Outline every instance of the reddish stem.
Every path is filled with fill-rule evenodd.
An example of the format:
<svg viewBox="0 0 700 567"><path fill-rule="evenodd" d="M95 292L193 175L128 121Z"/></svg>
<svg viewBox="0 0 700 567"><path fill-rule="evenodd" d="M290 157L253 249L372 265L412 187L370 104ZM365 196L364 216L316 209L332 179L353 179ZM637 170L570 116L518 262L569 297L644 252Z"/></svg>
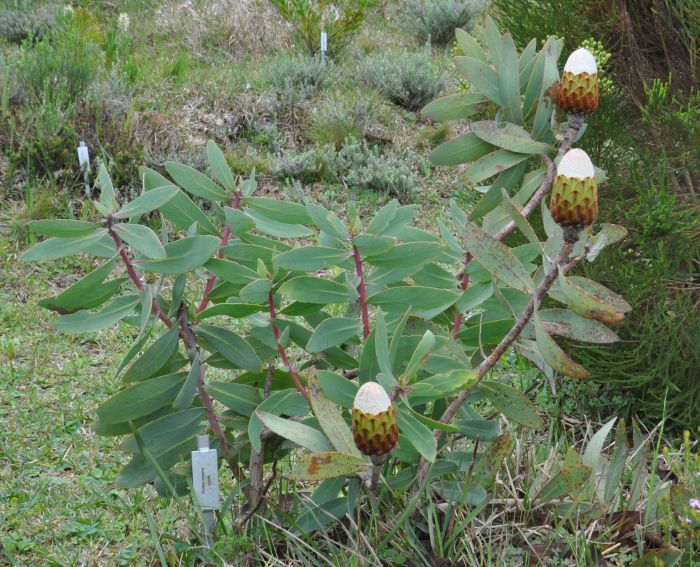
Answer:
<svg viewBox="0 0 700 567"><path fill-rule="evenodd" d="M204 291L203 296L195 312L197 315L206 308L209 302L209 296L215 284L216 278L215 274L211 274L208 279ZM222 236L217 254L217 258L221 258L222 256L221 248L225 247L228 243L231 233L231 228L227 223ZM231 208L236 209L240 208L241 195L240 191L237 191L231 204Z"/></svg>
<svg viewBox="0 0 700 567"><path fill-rule="evenodd" d="M273 332L278 352L283 363L287 368L291 376L298 391L310 402L309 394L302 384L298 374L290 363L284 347L280 341L280 333L275 324L275 320L277 319L277 315L274 303L274 298L271 290L268 295L268 304Z"/></svg>
<svg viewBox="0 0 700 567"><path fill-rule="evenodd" d="M469 280L469 276L467 272L467 268L473 258L471 253L467 251L464 262L464 266L460 278L460 288L463 292L467 290L470 282ZM456 316L454 321L453 326L451 333L454 336L460 331L463 320L463 314L459 311Z"/></svg>
<svg viewBox="0 0 700 567"><path fill-rule="evenodd" d="M530 320L537 306L548 292L574 247L574 242L564 242L558 254L549 271L531 296L528 304L524 311L520 313L513 326L509 332L489 355L474 371L477 380L466 389L462 390L456 398L448 405L440 419L442 423L449 424L464 403L486 375L496 364L500 358L519 336L524 328ZM423 480L431 464L424 458L420 461L417 473L417 485ZM435 429L433 433L437 441L441 438L443 432L439 429Z"/></svg>
<svg viewBox="0 0 700 567"><path fill-rule="evenodd" d="M556 174L556 166L553 160L543 154L542 158L546 166L546 174L540 186L527 203L521 210L521 214L526 218L531 214L550 190L553 184ZM564 141L558 151L558 156L562 156L570 149L577 134L583 123L574 122L566 133ZM517 225L512 220L494 235L495 240L502 241L515 231ZM463 291L467 289L469 282L466 272L466 267L472 259L471 254L468 252L464 264L465 268L461 275L461 281L460 285ZM452 330L452 336L456 335L460 330L463 320L463 315L459 312L455 318Z"/></svg>
<svg viewBox="0 0 700 567"><path fill-rule="evenodd" d="M363 271L362 260L358 248L353 244L353 251L356 275L358 276L359 280L358 290L363 324L363 332L364 340L367 340L370 333L370 327L365 283Z"/></svg>
<svg viewBox="0 0 700 567"><path fill-rule="evenodd" d="M224 432L217 418L211 398L204 388L204 378L203 367L199 369L197 391L208 418L209 425L213 432L220 440L223 453L231 469L239 480L243 478L242 471L234 459ZM114 229L114 220L111 216L107 218L107 226L110 235L113 239L124 262L128 273L135 286L141 291L145 291L145 287L138 275L131 259L125 249L123 241ZM188 350L192 353L196 350L196 340L189 326L187 319L186 310L182 309L180 316L180 335ZM152 308L167 327L171 327L175 324L165 313L155 299L152 299Z"/></svg>
<svg viewBox="0 0 700 567"><path fill-rule="evenodd" d="M215 436L220 440L222 450L224 457L232 471L240 481L243 477L243 473L240 467L233 457L232 452L224 431L220 423L217 418L212 399L205 389L204 374L203 365L200 365L197 380L197 392L207 415L208 422L211 429ZM192 360L197 350L196 339L188 322L186 309L181 309L179 317L180 328L180 334Z"/></svg>
<svg viewBox="0 0 700 567"><path fill-rule="evenodd" d="M123 242L121 238L114 229L114 223L111 217L108 220L108 232L114 241L118 251L123 260L130 278L136 287L141 291L145 291L145 286L136 272L134 265L126 250ZM152 298L152 310L157 313L162 322L168 327L172 327L173 323L168 317L157 302L156 298Z"/></svg>
<svg viewBox="0 0 700 567"><path fill-rule="evenodd" d="M452 336L456 336L459 332L461 330L461 326L463 321L463 316L461 312L458 312L455 317L453 324L453 326L451 332Z"/></svg>

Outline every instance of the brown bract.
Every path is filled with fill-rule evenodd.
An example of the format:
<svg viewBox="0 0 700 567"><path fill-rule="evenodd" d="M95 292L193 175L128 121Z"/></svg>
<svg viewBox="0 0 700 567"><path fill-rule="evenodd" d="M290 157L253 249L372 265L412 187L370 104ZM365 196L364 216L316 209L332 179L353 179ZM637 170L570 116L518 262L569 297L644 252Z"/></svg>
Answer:
<svg viewBox="0 0 700 567"><path fill-rule="evenodd" d="M352 429L354 442L360 451L365 455L374 456L384 455L392 450L397 445L399 434L395 410L392 404L386 411L374 415L364 412L354 407L352 411Z"/></svg>
<svg viewBox="0 0 700 567"><path fill-rule="evenodd" d="M556 89L553 89L552 94L556 94L557 106L566 113L582 115L587 115L596 111L598 107L598 74L584 72L576 74L569 71L564 71L561 82Z"/></svg>
<svg viewBox="0 0 700 567"><path fill-rule="evenodd" d="M589 177L582 179L568 177L560 174L556 178L552 193L550 204L550 212L554 221L562 227L583 228L591 225L598 215L597 192L597 185L594 177Z"/></svg>

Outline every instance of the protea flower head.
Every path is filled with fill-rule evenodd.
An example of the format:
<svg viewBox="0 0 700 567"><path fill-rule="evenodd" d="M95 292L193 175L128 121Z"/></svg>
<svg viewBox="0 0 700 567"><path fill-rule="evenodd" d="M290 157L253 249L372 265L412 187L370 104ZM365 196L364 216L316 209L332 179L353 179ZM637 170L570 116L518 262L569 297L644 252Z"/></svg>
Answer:
<svg viewBox="0 0 700 567"><path fill-rule="evenodd" d="M394 406L383 387L375 382L367 382L360 387L355 397L352 410L352 428L355 444L362 453L371 457L381 456L391 451L397 444L399 435Z"/></svg>
<svg viewBox="0 0 700 567"><path fill-rule="evenodd" d="M557 106L565 112L569 114L584 116L595 112L598 107L598 93L599 89L598 72L596 61L592 53L584 48L579 48L570 55L565 65L561 81L556 92L556 98Z"/></svg>
<svg viewBox="0 0 700 567"><path fill-rule="evenodd" d="M558 165L550 203L550 212L552 217L564 230L565 239L570 238L577 239L580 229L590 226L598 215L597 192L597 184L593 165L587 153L580 149L572 149L565 154Z"/></svg>

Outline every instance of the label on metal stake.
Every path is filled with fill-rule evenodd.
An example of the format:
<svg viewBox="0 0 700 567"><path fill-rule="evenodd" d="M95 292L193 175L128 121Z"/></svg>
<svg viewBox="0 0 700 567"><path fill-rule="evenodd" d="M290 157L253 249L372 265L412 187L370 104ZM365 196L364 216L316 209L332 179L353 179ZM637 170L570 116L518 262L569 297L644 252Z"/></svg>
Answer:
<svg viewBox="0 0 700 567"><path fill-rule="evenodd" d="M79 165L82 169L83 167L90 168L89 150L84 141L80 141L79 147L77 149L78 157L79 161Z"/></svg>
<svg viewBox="0 0 700 567"><path fill-rule="evenodd" d="M193 485L197 500L200 506L203 510L215 510L219 509L219 490L218 471L217 454L216 450L208 448L208 436L199 436L198 441L199 449L191 453L192 459ZM207 437L206 442L200 439L202 437Z"/></svg>
<svg viewBox="0 0 700 567"><path fill-rule="evenodd" d="M327 34L324 30L321 33L321 51L326 53L327 49Z"/></svg>

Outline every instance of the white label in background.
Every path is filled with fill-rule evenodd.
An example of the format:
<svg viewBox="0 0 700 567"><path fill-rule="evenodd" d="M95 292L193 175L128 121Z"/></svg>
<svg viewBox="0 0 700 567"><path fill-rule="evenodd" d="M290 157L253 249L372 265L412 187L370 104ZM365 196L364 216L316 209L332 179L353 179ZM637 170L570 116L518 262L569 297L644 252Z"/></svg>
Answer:
<svg viewBox="0 0 700 567"><path fill-rule="evenodd" d="M80 168L86 167L84 168L89 168L90 166L89 150L84 141L81 141L77 150Z"/></svg>
<svg viewBox="0 0 700 567"><path fill-rule="evenodd" d="M321 33L321 51L326 53L327 49L327 34L324 30Z"/></svg>
<svg viewBox="0 0 700 567"><path fill-rule="evenodd" d="M200 507L204 510L214 510L219 509L219 490L218 471L217 454L216 449L200 449L192 452L193 487Z"/></svg>

